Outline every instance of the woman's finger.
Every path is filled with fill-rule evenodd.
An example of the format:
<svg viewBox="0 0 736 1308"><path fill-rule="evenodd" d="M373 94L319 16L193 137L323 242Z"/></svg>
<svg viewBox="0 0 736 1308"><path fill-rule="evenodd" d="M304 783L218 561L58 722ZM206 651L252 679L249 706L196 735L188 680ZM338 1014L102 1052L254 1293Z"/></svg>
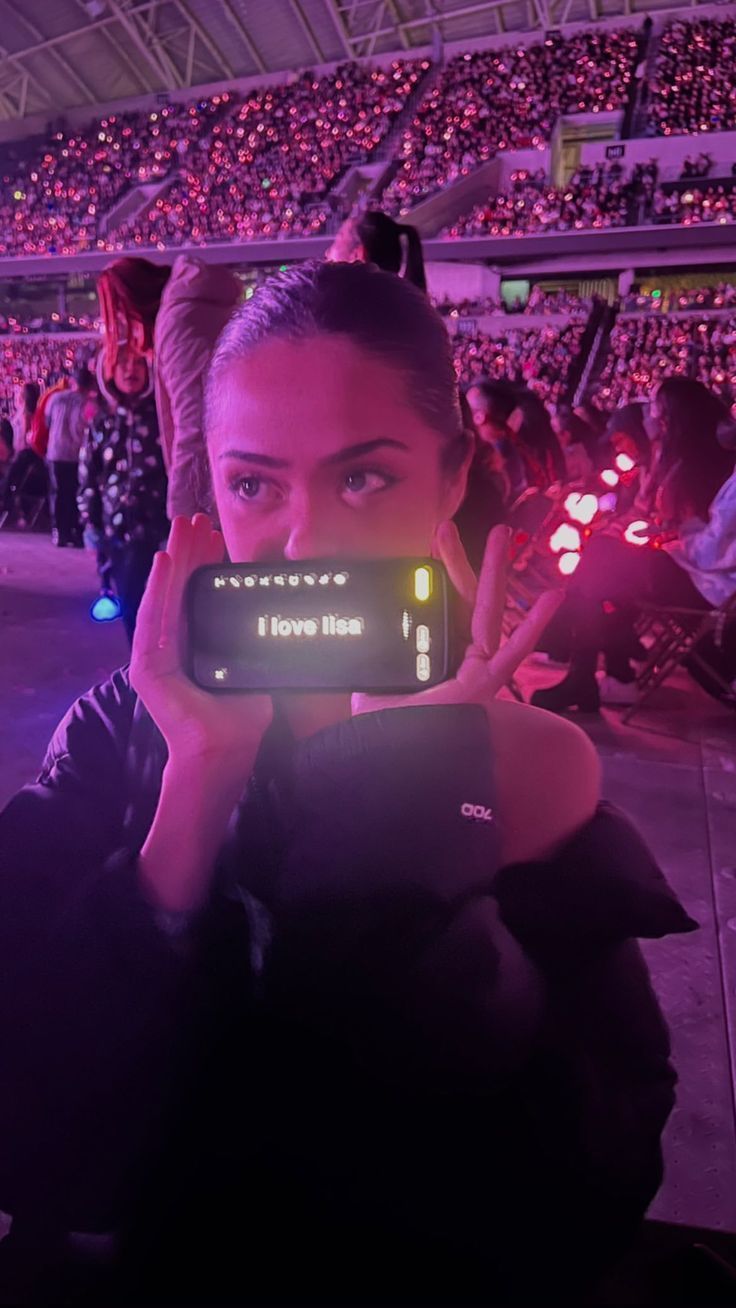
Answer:
<svg viewBox="0 0 736 1308"><path fill-rule="evenodd" d="M435 540L440 559L446 568L452 584L460 596L471 606L475 604L478 582L475 574L468 560L456 525L450 519L439 524L435 534Z"/></svg>
<svg viewBox="0 0 736 1308"><path fill-rule="evenodd" d="M510 533L506 527L498 526L491 531L487 539L472 622L472 647L474 652L488 658L494 655L499 647L505 606Z"/></svg>
<svg viewBox="0 0 736 1308"><path fill-rule="evenodd" d="M161 663L161 633L162 617L166 604L172 569L171 557L164 551L160 551L155 554L143 596L138 611L133 642L131 665L131 679L135 688L140 689L136 683L139 672L145 670L159 670Z"/></svg>
<svg viewBox="0 0 736 1308"><path fill-rule="evenodd" d="M171 561L170 579L161 621L160 645L178 648L180 616L183 592L189 572L189 563L192 541L192 526L190 520L184 516L179 515L173 519L167 544L167 554Z"/></svg>
<svg viewBox="0 0 736 1308"><path fill-rule="evenodd" d="M509 638L488 662L486 668L486 688L494 695L511 680L520 665L535 649L541 636L565 597L561 591L550 591L544 593L532 608L528 616L514 631Z"/></svg>

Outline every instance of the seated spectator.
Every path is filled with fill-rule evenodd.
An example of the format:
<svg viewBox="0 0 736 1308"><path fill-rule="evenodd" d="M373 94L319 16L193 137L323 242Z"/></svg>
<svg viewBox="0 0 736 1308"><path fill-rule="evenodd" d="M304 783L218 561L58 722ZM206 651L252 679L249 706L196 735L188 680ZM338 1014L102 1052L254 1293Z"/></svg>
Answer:
<svg viewBox="0 0 736 1308"><path fill-rule="evenodd" d="M726 414L721 403L697 382L676 378L661 383L651 407L652 435L657 447L656 514L659 530L667 535L661 549L642 547L608 535L595 536L589 543L571 583L564 608L555 618L556 631L566 621L573 653L568 674L558 685L534 693L531 703L557 712L574 706L585 712L597 711L600 702L632 703L637 695L630 653L636 644L633 622L638 605L645 601L705 610L720 605L736 592L736 482L733 452L722 448L716 433ZM607 675L599 690L595 675L600 651L604 656Z"/></svg>
<svg viewBox="0 0 736 1308"><path fill-rule="evenodd" d="M653 215L656 222L677 223L688 226L704 223L717 223L723 225L736 222L736 179L732 182L711 185L706 188L693 188L682 191L676 190L665 191L661 188L653 194Z"/></svg>

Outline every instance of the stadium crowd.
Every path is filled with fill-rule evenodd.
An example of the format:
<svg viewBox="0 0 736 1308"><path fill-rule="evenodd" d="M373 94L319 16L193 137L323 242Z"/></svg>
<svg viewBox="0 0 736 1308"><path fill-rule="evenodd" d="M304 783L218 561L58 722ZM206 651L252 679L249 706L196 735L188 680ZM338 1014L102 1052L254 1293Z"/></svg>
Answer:
<svg viewBox="0 0 736 1308"><path fill-rule="evenodd" d="M347 63L328 75L298 74L293 80L245 93L226 90L203 100L105 116L80 129L58 130L3 177L0 192L0 255L64 254L95 249L145 248L318 234L340 210L340 197L330 193L348 165L371 158L425 76L431 85L396 147L400 165L381 202L388 212L404 209L507 149L546 146L559 114L620 111L628 105L641 35L628 29L549 35L542 43L456 55L436 75L429 60L397 60L387 69ZM443 235L507 234L604 228L644 220L684 223L734 220L734 189L725 183L702 184L712 171L712 156L704 152L686 156L680 175L701 184L688 190L654 191L655 168L638 166L626 177L619 163L581 167L562 190L550 185L542 173L519 169L507 193L495 196L449 226ZM669 24L662 36L656 84L649 99L650 122L663 132L726 129L734 119L728 74L735 27L731 19ZM133 185L159 182L162 190L139 213L116 225L109 217L117 201Z"/></svg>
<svg viewBox="0 0 736 1308"><path fill-rule="evenodd" d="M667 25L661 35L649 101L649 127L652 134L671 135L733 130L736 126L736 100L733 83L733 70L736 57L736 22L730 17L689 21L675 20Z"/></svg>
<svg viewBox="0 0 736 1308"><path fill-rule="evenodd" d="M493 158L498 151L546 145L559 115L583 112L612 112L626 105L638 47L636 32L627 29L615 32L588 32L569 37L548 35L543 43L457 56L449 61L404 134L400 149L401 167L384 194L383 206L391 211L408 209L420 199Z"/></svg>
<svg viewBox="0 0 736 1308"><path fill-rule="evenodd" d="M708 286L680 288L668 288L665 292L660 288L653 288L647 292L634 292L625 297L622 306L622 312L634 312L657 313L683 311L691 309L711 309L722 310L736 305L736 285L723 282Z"/></svg>
<svg viewBox="0 0 736 1308"><path fill-rule="evenodd" d="M230 99L227 92L197 102L165 105L154 110L109 115L89 124L84 130L56 131L40 151L31 155L24 168L2 178L0 197L0 255L68 254L106 246L100 221L128 188L165 178L209 130Z"/></svg>
<svg viewBox="0 0 736 1308"><path fill-rule="evenodd" d="M328 193L350 161L366 161L380 144L413 89L430 66L426 61L396 61L386 70L351 64L316 80L308 72L292 82L253 92L242 105L237 103L187 157L172 188L158 198L151 208L110 234L115 246L173 245L315 234L323 229L331 212Z"/></svg>
<svg viewBox="0 0 736 1308"><path fill-rule="evenodd" d="M652 213L655 223L674 223L690 226L706 223L729 224L736 221L736 179L733 181L711 184L706 187L694 187L683 190L679 189L665 190L661 188L654 193L652 204Z"/></svg>
<svg viewBox="0 0 736 1308"><path fill-rule="evenodd" d="M646 399L661 380L673 376L686 376L696 379L729 404L736 398L736 314L706 318L697 315L655 318L643 313L635 318L621 318L611 334L610 349L600 376L599 396L605 407L611 409L634 400Z"/></svg>
<svg viewBox="0 0 736 1308"><path fill-rule="evenodd" d="M10 418L19 401L19 391L25 383L37 383L42 391L52 386L61 378L80 366L89 365L99 349L99 337L90 335L76 341L41 333L36 335L0 337L0 415Z"/></svg>
<svg viewBox="0 0 736 1308"><path fill-rule="evenodd" d="M594 229L631 225L636 220L635 208L641 192L638 179L625 180L623 167L617 163L602 163L591 168L578 170L563 189L549 185L523 171L511 175L512 186L508 193L490 197L487 202L477 205L471 213L448 226L441 234L448 239L474 235L501 236Z"/></svg>
<svg viewBox="0 0 736 1308"><path fill-rule="evenodd" d="M505 379L525 385L545 401L556 403L567 389L570 370L578 354L584 330L584 324L574 323L563 327L549 325L541 329L510 329L500 334L457 334L454 339L455 366L461 380L465 385L482 376L495 380Z"/></svg>

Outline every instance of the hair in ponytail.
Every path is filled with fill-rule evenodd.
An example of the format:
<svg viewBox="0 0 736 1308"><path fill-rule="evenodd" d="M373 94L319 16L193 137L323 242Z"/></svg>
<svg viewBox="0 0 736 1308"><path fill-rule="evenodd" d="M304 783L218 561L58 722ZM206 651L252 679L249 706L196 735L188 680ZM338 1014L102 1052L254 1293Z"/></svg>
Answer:
<svg viewBox="0 0 736 1308"><path fill-rule="evenodd" d="M357 226L357 232L364 249L366 260L374 264L383 271L401 275L410 283L426 293L427 287L421 239L417 230L412 226L399 224L382 211L369 210L361 218ZM405 260L402 237L406 239L407 251Z"/></svg>
<svg viewBox="0 0 736 1308"><path fill-rule="evenodd" d="M427 284L421 238L416 228L410 225L401 225L399 229L401 235L407 238L407 256L403 274L405 279L422 291L427 292Z"/></svg>

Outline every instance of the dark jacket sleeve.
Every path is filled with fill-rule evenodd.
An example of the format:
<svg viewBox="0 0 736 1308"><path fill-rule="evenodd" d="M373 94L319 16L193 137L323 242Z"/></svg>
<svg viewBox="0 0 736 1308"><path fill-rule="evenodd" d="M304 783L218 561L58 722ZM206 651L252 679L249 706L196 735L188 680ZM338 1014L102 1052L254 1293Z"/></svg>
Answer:
<svg viewBox="0 0 736 1308"><path fill-rule="evenodd" d="M0 1208L15 1214L45 1208L54 1220L73 1229L105 1229L113 1223L125 1173L156 1110L174 1011L187 962L184 952L159 931L137 885L135 850L124 848L125 803L124 763L135 699L123 671L76 702L54 734L38 780L17 793L0 816L0 1085Z"/></svg>
<svg viewBox="0 0 736 1308"><path fill-rule="evenodd" d="M77 505L82 527L89 525L98 531L102 531L102 502L100 484L100 456L94 437L94 423L88 429L80 450L79 465L79 486L77 496Z"/></svg>
<svg viewBox="0 0 736 1308"><path fill-rule="evenodd" d="M529 1100L530 1111L556 1126L545 1135L564 1167L572 1158L600 1190L629 1192L643 1212L662 1180L660 1136L675 1102L676 1074L672 1064L669 1034L638 940L696 931L697 925L680 904L652 854L632 823L611 805L601 803L595 817L548 859L502 868L493 882L503 920L544 975L548 994L548 1023Z"/></svg>

